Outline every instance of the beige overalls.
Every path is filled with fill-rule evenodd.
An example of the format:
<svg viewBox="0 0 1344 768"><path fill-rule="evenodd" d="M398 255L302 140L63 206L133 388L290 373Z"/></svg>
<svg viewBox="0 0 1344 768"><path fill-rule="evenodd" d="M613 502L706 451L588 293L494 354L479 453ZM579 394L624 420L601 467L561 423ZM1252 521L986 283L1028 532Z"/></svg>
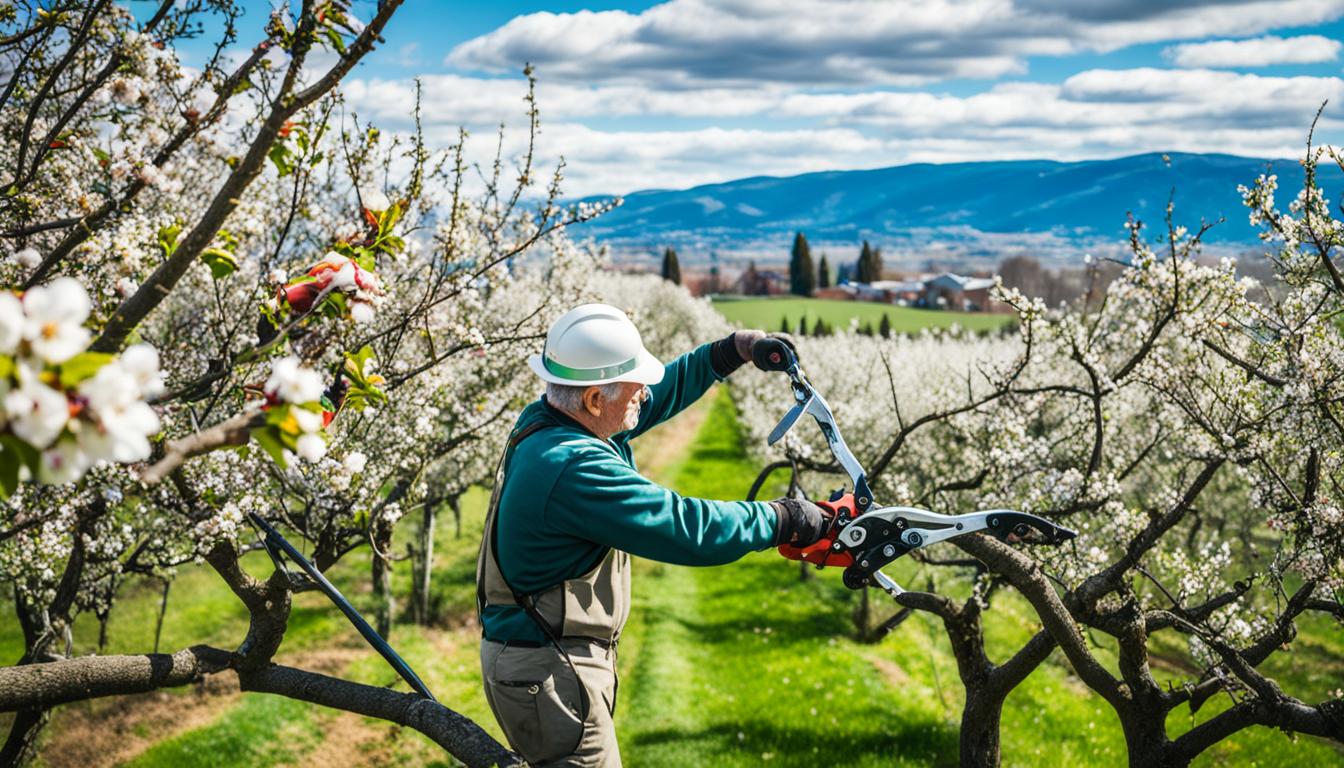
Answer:
<svg viewBox="0 0 1344 768"><path fill-rule="evenodd" d="M499 466L486 518L477 570L478 617L488 605L521 605L553 641L542 645L481 641L481 661L486 697L511 746L533 766L621 766L612 716L617 692L616 644L629 613L630 593L629 555L611 548L596 567L584 574L536 595L517 595L503 578L496 557L497 516L509 452L523 439L544 425L537 425L512 437Z"/></svg>

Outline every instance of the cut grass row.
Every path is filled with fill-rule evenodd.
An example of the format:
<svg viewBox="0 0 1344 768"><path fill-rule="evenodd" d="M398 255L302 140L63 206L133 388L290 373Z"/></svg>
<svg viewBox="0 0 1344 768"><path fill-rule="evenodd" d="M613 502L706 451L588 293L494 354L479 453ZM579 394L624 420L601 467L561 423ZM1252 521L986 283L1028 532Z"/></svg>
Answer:
<svg viewBox="0 0 1344 768"><path fill-rule="evenodd" d="M634 577L635 607L621 644L617 724L625 763L638 766L759 765L811 766L840 757L856 765L955 765L962 690L941 623L915 613L880 644L855 643L851 616L858 599L830 569L802 582L796 565L767 550L725 567L691 569L637 560ZM338 747L346 765L450 765L442 751L415 732L281 698L255 694L216 699L181 688L182 706L218 707L190 729L165 733L129 763L139 768L319 764ZM476 491L465 500L462 539L451 538L451 520L442 520L435 595L453 616L444 626L428 629L398 623L390 639L442 700L500 737L480 690L477 629L470 622L476 548L486 495ZM1124 741L1110 708L1080 683L1057 653L1009 697L1002 715L1005 765L1110 765L1124 760ZM744 453L731 400L721 388L696 407L706 419L686 451L660 451L653 477L685 494L728 499L742 498L756 470ZM403 685L319 594L300 594L280 661L308 665L324 654L340 658L322 671L375 685ZM244 635L247 620L220 580L207 570L188 568L173 586L162 646L167 651L204 640L228 647ZM1292 651L1267 664L1288 691L1312 699L1344 680L1344 640L1329 622L1305 622ZM1339 751L1315 739L1290 740L1275 730L1253 728L1225 742L1198 760L1198 765L1329 765L1342 763ZM159 592L152 582L133 589L114 611L109 652L143 651L151 642ZM1023 601L1001 592L984 620L991 659L1003 660L1039 627L1034 614ZM105 701L72 705L57 711L49 741L96 737L97 714L115 705ZM362 609L370 607L367 553L359 553L332 571L335 581ZM1228 706L1215 699L1193 718L1181 709L1168 724L1173 736ZM919 565L903 561L887 572L906 585L923 583ZM77 651L88 652L96 638L96 624L81 622L75 631ZM668 435L661 429L638 442L636 456L651 456L652 443ZM7 624L0 624L0 647L13 655L16 639ZM410 591L404 562L396 569L398 595ZM1114 654L1103 642L1096 652L1114 670ZM1180 663L1182 650L1173 643L1161 653ZM247 562L261 574L268 563L260 554ZM53 751L48 766L70 765Z"/></svg>
<svg viewBox="0 0 1344 768"><path fill-rule="evenodd" d="M809 331L819 318L834 328L845 329L856 318L860 326L869 325L876 331L885 313L895 333L916 333L927 328L946 329L954 325L973 332L990 332L1015 323L1014 315L953 312L904 307L871 302L779 296L764 298L716 299L712 304L727 320L741 327L778 331L785 325L792 332L801 321Z"/></svg>

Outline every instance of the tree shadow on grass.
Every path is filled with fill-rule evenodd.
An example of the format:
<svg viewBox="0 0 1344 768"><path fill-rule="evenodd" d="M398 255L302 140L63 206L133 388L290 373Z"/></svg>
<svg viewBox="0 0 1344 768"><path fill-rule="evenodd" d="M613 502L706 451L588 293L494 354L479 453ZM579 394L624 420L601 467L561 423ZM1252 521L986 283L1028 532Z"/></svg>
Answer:
<svg viewBox="0 0 1344 768"><path fill-rule="evenodd" d="M631 764L687 765L756 764L767 758L771 765L815 766L839 761L851 765L888 765L901 761L933 766L956 766L958 758L958 735L955 729L927 719L895 724L885 732L875 732L871 722L865 730L856 731L844 725L836 727L827 719L800 712L792 723L774 723L748 719L735 723L724 723L694 731L659 729L637 733L621 742Z"/></svg>

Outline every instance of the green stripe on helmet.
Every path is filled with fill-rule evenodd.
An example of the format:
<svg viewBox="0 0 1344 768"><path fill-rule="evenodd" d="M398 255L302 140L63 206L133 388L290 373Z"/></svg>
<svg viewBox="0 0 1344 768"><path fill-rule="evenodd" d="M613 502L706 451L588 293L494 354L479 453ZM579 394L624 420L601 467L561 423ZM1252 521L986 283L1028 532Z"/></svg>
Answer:
<svg viewBox="0 0 1344 768"><path fill-rule="evenodd" d="M594 381L623 375L635 369L638 364L638 358L633 358L615 365L588 369L572 368L559 363L543 355L542 362L547 371L559 377L574 381Z"/></svg>

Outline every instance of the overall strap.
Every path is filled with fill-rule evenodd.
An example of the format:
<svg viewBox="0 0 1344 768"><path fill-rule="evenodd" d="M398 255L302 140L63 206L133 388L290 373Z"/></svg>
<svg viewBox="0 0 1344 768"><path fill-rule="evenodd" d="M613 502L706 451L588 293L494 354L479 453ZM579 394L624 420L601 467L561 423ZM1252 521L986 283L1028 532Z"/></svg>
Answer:
<svg viewBox="0 0 1344 768"><path fill-rule="evenodd" d="M543 422L532 424L510 437L496 472L496 483L487 513L485 535L488 539L481 556L483 566L479 568L477 590L478 611L483 613L486 602L484 579L484 562L487 557L493 561L496 571L513 596L515 601L539 628L564 659L578 681L581 711L580 718L586 722L591 704L586 688L570 656L561 643L561 639L556 631L542 616L536 606L536 596L520 593L508 580L499 564L498 555L498 509L502 494L503 482L511 455L522 440L540 430L553 424Z"/></svg>

